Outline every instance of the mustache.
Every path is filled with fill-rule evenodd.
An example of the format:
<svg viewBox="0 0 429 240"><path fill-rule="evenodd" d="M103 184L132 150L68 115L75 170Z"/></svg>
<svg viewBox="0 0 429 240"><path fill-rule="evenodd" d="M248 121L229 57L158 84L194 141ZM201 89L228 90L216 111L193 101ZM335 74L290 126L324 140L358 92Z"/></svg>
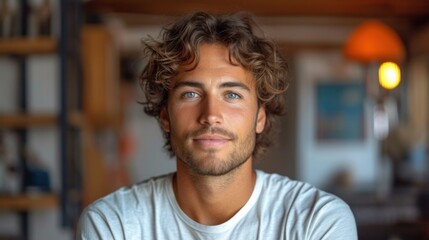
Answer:
<svg viewBox="0 0 429 240"><path fill-rule="evenodd" d="M225 129L217 127L206 127L190 132L187 137L188 138L196 138L202 135L207 134L215 134L223 136L230 139L236 139L236 134L233 133Z"/></svg>

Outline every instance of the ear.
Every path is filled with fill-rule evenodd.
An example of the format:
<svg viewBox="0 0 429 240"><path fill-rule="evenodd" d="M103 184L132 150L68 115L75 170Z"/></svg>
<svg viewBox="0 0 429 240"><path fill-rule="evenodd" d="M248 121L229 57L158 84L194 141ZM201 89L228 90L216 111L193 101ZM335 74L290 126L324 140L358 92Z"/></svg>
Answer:
<svg viewBox="0 0 429 240"><path fill-rule="evenodd" d="M163 107L160 112L159 118L161 127L162 128L164 132L170 132L170 126L169 115L166 107Z"/></svg>
<svg viewBox="0 0 429 240"><path fill-rule="evenodd" d="M262 132L264 130L266 121L266 114L265 107L261 106L258 111L257 117L256 128L256 133L258 134Z"/></svg>

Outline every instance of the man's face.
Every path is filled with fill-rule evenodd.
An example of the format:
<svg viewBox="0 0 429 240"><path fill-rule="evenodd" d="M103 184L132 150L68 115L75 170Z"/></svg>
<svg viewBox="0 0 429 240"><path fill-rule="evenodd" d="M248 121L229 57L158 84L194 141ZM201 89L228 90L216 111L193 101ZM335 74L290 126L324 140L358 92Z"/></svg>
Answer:
<svg viewBox="0 0 429 240"><path fill-rule="evenodd" d="M258 108L257 99L253 76L250 72L238 65L232 65L229 60L227 48L220 44L201 44L199 48L200 61L196 68L191 71L186 71L191 65L181 67L178 75L173 79L169 96L167 109L162 110L160 117L163 130L170 133L171 146L177 158L195 173L202 175L216 176L223 175L238 167L250 159L255 145L256 133L260 133L264 129L266 117L264 107Z"/></svg>

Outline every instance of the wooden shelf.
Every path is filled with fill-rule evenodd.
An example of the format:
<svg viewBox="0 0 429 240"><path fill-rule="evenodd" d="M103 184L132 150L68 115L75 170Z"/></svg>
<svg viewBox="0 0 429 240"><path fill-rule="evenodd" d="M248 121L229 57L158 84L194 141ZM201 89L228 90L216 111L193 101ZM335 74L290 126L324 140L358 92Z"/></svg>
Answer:
<svg viewBox="0 0 429 240"><path fill-rule="evenodd" d="M58 198L55 194L51 193L42 193L40 194L33 194L11 195L0 195L0 210L24 211L55 208L58 206Z"/></svg>
<svg viewBox="0 0 429 240"><path fill-rule="evenodd" d="M54 115L43 114L45 115L26 114L8 115L0 115L0 128L26 128L42 126L49 126L57 124L58 118ZM84 126L84 119L82 113L78 111L70 111L68 118L68 123L72 126L80 128Z"/></svg>
<svg viewBox="0 0 429 240"><path fill-rule="evenodd" d="M0 39L0 54L28 55L33 54L40 54L55 53L57 49L57 39L50 37L42 37L38 38L22 38Z"/></svg>
<svg viewBox="0 0 429 240"><path fill-rule="evenodd" d="M13 128L25 128L38 126L49 125L53 125L57 123L57 116L53 115L47 115L49 114L41 115L40 115L18 114L20 115L0 115L0 127Z"/></svg>

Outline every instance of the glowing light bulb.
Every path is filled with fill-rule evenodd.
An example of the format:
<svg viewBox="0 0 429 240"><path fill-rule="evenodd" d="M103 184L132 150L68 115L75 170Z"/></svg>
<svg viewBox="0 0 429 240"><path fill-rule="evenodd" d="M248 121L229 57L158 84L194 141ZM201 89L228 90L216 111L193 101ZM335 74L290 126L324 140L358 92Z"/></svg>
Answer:
<svg viewBox="0 0 429 240"><path fill-rule="evenodd" d="M400 70L399 66L395 63L391 62L384 62L379 68L379 82L382 87L389 90L393 89L399 85L401 76Z"/></svg>

